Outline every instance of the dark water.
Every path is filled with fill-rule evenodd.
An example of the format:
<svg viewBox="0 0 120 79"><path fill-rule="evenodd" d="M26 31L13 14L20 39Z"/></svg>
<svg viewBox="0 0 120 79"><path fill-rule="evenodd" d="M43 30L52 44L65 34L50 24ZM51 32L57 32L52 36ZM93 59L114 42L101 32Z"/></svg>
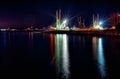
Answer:
<svg viewBox="0 0 120 79"><path fill-rule="evenodd" d="M31 32L0 32L0 78L2 79L9 78L13 78L17 79L20 78L24 79L22 78L30 79L28 78L35 79L120 79L120 40L119 38L109 37L98 37L84 36L80 36L61 34L54 35L52 34L46 34Z"/></svg>

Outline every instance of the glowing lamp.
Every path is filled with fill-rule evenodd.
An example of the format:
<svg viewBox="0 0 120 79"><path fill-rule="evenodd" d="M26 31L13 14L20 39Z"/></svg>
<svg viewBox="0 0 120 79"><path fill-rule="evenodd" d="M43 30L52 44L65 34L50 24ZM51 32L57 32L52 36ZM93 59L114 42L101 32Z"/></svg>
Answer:
<svg viewBox="0 0 120 79"><path fill-rule="evenodd" d="M104 23L101 21L100 20L99 25L102 25Z"/></svg>
<svg viewBox="0 0 120 79"><path fill-rule="evenodd" d="M63 24L66 24L67 22L67 20L65 20L64 19Z"/></svg>

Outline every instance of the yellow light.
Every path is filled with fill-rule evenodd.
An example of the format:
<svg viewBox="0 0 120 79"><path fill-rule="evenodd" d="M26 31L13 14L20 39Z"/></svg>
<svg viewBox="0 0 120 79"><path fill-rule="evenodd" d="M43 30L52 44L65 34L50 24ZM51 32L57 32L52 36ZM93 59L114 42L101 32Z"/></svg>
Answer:
<svg viewBox="0 0 120 79"><path fill-rule="evenodd" d="M112 26L112 29L116 29L116 27L114 26Z"/></svg>
<svg viewBox="0 0 120 79"><path fill-rule="evenodd" d="M95 28L101 30L103 30L103 27L99 25L96 25Z"/></svg>

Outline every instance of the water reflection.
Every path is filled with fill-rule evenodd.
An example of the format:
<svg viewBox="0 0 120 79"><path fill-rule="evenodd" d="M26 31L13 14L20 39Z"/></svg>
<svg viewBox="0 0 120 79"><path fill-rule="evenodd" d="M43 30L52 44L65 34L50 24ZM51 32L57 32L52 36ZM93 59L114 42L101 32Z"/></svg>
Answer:
<svg viewBox="0 0 120 79"><path fill-rule="evenodd" d="M67 79L68 79L69 75L69 60L68 47L68 39L66 34L64 34L63 37L63 54L62 58L63 62L63 69L64 75L66 78Z"/></svg>
<svg viewBox="0 0 120 79"><path fill-rule="evenodd" d="M51 52L51 56L54 56L55 48L55 36L52 34L50 34L50 46Z"/></svg>
<svg viewBox="0 0 120 79"><path fill-rule="evenodd" d="M33 32L28 32L28 35L29 39L33 40Z"/></svg>
<svg viewBox="0 0 120 79"><path fill-rule="evenodd" d="M1 32L1 35L0 36L2 37L0 39L1 40L0 43L1 43L1 45L0 48L1 50L0 51L2 51L2 53L0 53L1 54L2 63L4 63L6 61L6 56L7 56L7 43L8 43L7 33L6 32ZM2 48L2 49L1 49Z"/></svg>
<svg viewBox="0 0 120 79"><path fill-rule="evenodd" d="M33 51L32 50L33 46L33 39L34 35L33 32L28 32L28 44L29 50Z"/></svg>
<svg viewBox="0 0 120 79"><path fill-rule="evenodd" d="M93 37L92 41L93 45L93 50L94 60L97 60L98 54L98 45L97 47L98 43L98 38L94 37Z"/></svg>
<svg viewBox="0 0 120 79"><path fill-rule="evenodd" d="M53 35L51 33L50 37L51 41L51 54L53 55L53 59L55 62L56 67L57 75L58 78L67 79L69 78L70 71L69 70L69 58L68 43L68 38L66 34L61 35L63 34L59 34Z"/></svg>
<svg viewBox="0 0 120 79"><path fill-rule="evenodd" d="M98 59L99 69L102 77L104 78L106 76L105 65L104 50L103 52L103 49L102 38L99 38L98 41L99 41L98 44Z"/></svg>
<svg viewBox="0 0 120 79"><path fill-rule="evenodd" d="M98 63L98 67L101 77L104 78L106 77L105 62L104 53L103 47L102 38L93 37L93 48L94 58L97 62Z"/></svg>
<svg viewBox="0 0 120 79"><path fill-rule="evenodd" d="M6 47L7 39L6 32L2 32L1 39L2 37L2 42L1 42L3 46L2 46L5 52L6 49Z"/></svg>

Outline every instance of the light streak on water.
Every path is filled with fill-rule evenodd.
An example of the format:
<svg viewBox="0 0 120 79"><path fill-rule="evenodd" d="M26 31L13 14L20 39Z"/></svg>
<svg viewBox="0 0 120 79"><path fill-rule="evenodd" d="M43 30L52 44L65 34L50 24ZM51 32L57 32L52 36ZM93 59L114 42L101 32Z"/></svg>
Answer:
<svg viewBox="0 0 120 79"><path fill-rule="evenodd" d="M69 66L69 57L68 44L68 38L66 34L61 35L63 34L57 34L55 37L55 55L54 56L56 65L57 75L59 79L60 77L64 79L69 79L69 73L70 75Z"/></svg>
<svg viewBox="0 0 120 79"><path fill-rule="evenodd" d="M98 44L98 39L95 37L94 36L92 41L93 43L93 50L94 60L98 61L97 60L97 58L98 50L97 52L98 48L97 46Z"/></svg>
<svg viewBox="0 0 120 79"><path fill-rule="evenodd" d="M62 58L63 62L63 69L64 77L66 77L66 79L70 78L69 77L70 72L69 69L69 56L68 52L69 54L68 47L68 39L66 34L64 34L63 37L63 54Z"/></svg>
<svg viewBox="0 0 120 79"><path fill-rule="evenodd" d="M97 61L99 71L102 78L105 78L106 76L105 63L104 51L103 47L103 43L102 38L93 37L93 48L94 60Z"/></svg>
<svg viewBox="0 0 120 79"><path fill-rule="evenodd" d="M61 53L62 48L61 50L62 46L61 43L62 45L62 35L58 34L56 36L55 43L56 41L55 45L56 43L55 47L56 45L55 52L55 59L57 67L56 71L57 69L57 71L58 76L60 72L61 74L61 55L62 51Z"/></svg>
<svg viewBox="0 0 120 79"><path fill-rule="evenodd" d="M102 41L102 38L99 38L98 41L98 64L100 73L103 79L106 75L105 64L105 62L104 53Z"/></svg>

